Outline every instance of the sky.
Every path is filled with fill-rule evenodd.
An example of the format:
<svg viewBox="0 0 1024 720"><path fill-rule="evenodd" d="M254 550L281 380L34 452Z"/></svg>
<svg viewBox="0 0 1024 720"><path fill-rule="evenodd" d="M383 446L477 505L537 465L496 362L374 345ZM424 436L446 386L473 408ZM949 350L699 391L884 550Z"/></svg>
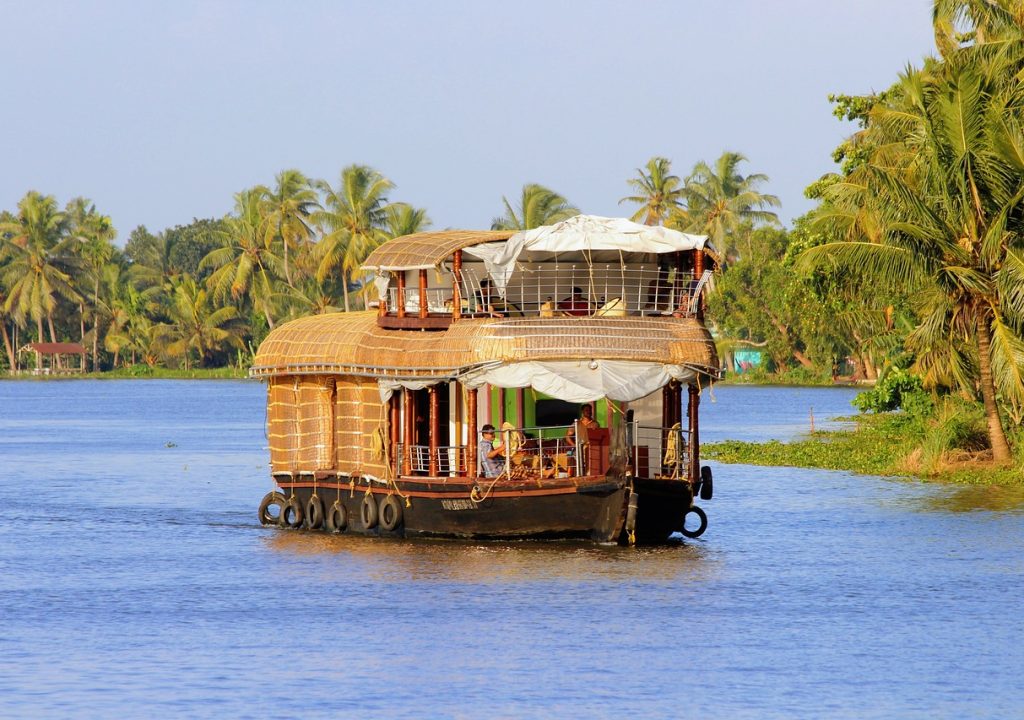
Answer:
<svg viewBox="0 0 1024 720"><path fill-rule="evenodd" d="M72 2L0 0L4 45L0 65L0 209L12 210L30 188L55 196L61 204L83 195L113 219L121 244L140 223L153 231L231 212L234 193L257 184L272 184L276 173L290 167L337 185L343 166L369 164L396 184L390 198L426 208L435 228L486 228L501 211L503 195L514 202L526 182L552 187L585 213L627 217L633 209L617 202L631 191L626 181L655 154L671 159L674 173L684 178L698 161L712 162L725 150L741 152L749 159L739 170L770 176L762 191L780 196L784 222L811 209L802 189L833 167L831 152L854 128L832 117L829 93L862 94L887 88L908 64L916 65L933 50L929 0L527 1L350 2L227 0L158 2L154 0Z"/></svg>

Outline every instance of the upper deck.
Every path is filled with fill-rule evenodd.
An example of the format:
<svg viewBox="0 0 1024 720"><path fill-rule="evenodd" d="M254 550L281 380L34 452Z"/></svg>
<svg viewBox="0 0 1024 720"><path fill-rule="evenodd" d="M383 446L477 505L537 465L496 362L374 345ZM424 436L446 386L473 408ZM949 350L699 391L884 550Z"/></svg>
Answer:
<svg viewBox="0 0 1024 720"><path fill-rule="evenodd" d="M363 269L374 274L379 297L379 325L394 329L443 329L462 318L557 318L580 317L646 318L684 317L702 319L703 291L710 278L713 256L703 236L692 236L662 227L650 227L615 219L579 216L555 225L518 233L499 231L452 231L418 234L392 240L371 253Z"/></svg>

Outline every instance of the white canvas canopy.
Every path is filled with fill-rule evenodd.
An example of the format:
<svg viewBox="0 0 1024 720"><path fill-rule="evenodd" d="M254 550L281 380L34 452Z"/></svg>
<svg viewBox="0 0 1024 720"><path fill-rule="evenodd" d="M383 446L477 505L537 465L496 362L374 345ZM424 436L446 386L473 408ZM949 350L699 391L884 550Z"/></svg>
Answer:
<svg viewBox="0 0 1024 720"><path fill-rule="evenodd" d="M682 365L646 362L605 360L585 361L531 361L483 367L458 378L466 387L477 388L485 384L505 388L531 388L557 399L575 403L592 402L605 397L618 402L630 402L647 396L672 380L687 382L697 374L692 368ZM380 378L378 382L383 402L398 388L417 390L441 382L435 379Z"/></svg>
<svg viewBox="0 0 1024 720"><path fill-rule="evenodd" d="M596 251L615 251L633 253L659 254L687 250L710 248L706 236L688 234L660 226L643 225L621 218L611 218L589 215L579 215L558 223L517 233L506 241L483 244L465 248L463 252L484 261L487 271L498 290L502 293L520 255L525 252L538 252L557 253L582 252L586 255Z"/></svg>

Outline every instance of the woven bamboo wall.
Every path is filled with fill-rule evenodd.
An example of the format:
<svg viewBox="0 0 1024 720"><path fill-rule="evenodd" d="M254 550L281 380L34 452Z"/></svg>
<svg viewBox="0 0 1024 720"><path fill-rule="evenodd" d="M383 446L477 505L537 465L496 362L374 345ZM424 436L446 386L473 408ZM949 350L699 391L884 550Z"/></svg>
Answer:
<svg viewBox="0 0 1024 720"><path fill-rule="evenodd" d="M322 376L273 379L269 385L268 422L268 436L270 447L272 471L303 471L328 470L334 467L333 399L334 391L334 379Z"/></svg>
<svg viewBox="0 0 1024 720"><path fill-rule="evenodd" d="M272 471L293 473L330 470L363 475L386 476L386 464L373 442L373 433L381 427L384 439L388 437L388 419L375 381L367 378L337 378L323 375L274 378L269 381L267 428L270 450Z"/></svg>

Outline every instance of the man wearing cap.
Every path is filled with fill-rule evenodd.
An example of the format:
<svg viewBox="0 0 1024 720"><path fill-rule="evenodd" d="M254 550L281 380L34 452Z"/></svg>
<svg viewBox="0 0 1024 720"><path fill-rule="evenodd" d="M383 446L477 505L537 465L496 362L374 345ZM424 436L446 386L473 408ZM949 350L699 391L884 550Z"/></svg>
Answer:
<svg viewBox="0 0 1024 720"><path fill-rule="evenodd" d="M500 445L496 449L494 445L495 435L495 427L490 424L485 424L481 430L482 439L479 445L479 467L484 477L498 477L504 469L505 460Z"/></svg>

